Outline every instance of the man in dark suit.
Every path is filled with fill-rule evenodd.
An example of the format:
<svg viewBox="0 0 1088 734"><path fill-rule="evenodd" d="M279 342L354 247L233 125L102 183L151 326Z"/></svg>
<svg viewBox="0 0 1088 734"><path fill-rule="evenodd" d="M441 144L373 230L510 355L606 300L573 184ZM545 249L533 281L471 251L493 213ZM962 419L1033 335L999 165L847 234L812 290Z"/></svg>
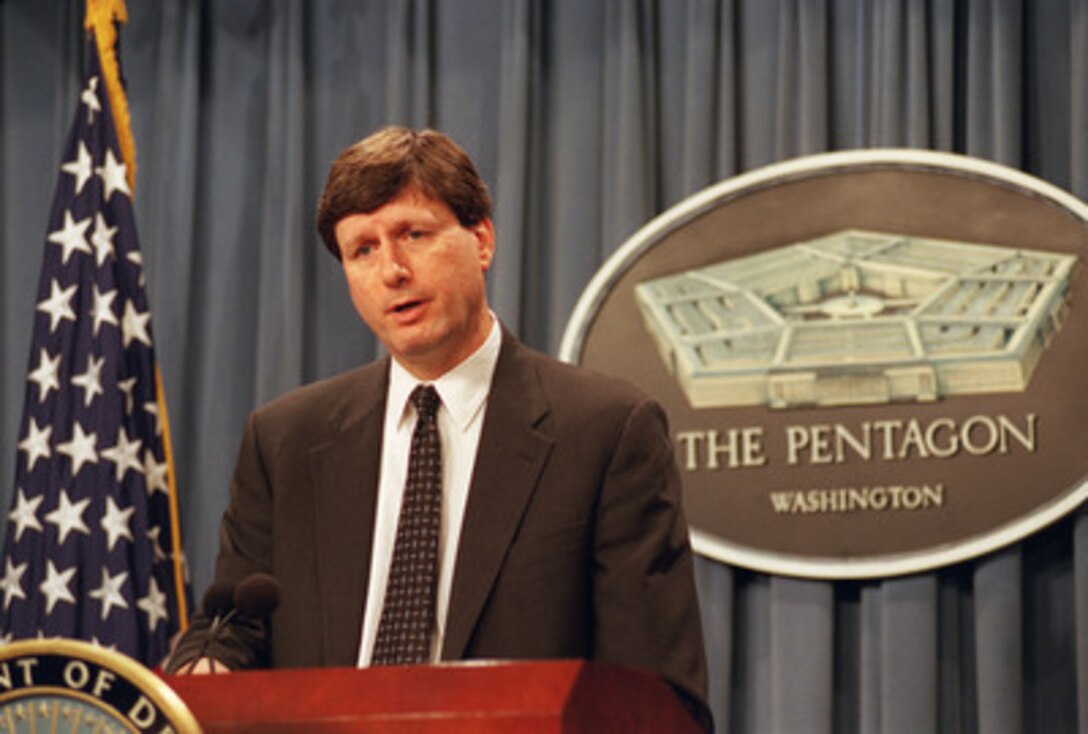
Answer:
<svg viewBox="0 0 1088 734"><path fill-rule="evenodd" d="M490 198L470 159L449 138L437 132L387 128L346 149L335 162L319 206L318 227L327 246L342 264L356 310L390 352L386 359L296 390L255 412L247 423L221 528L216 580L227 587L257 572L272 574L283 587L282 602L269 623L245 619L209 641L207 616L198 614L171 661L171 670L401 663L478 658L583 658L658 672L704 726L708 727L705 664L686 522L680 504L679 478L662 408L626 383L560 363L525 347L501 327L487 306L485 277L495 251ZM436 529L421 562L405 539L408 507L414 505L414 440L427 420L440 450L435 476ZM410 622L423 632L414 654L397 650L393 599L422 575L399 572L408 564L415 571L426 565L423 621ZM429 386L436 390L436 417L414 397Z"/></svg>

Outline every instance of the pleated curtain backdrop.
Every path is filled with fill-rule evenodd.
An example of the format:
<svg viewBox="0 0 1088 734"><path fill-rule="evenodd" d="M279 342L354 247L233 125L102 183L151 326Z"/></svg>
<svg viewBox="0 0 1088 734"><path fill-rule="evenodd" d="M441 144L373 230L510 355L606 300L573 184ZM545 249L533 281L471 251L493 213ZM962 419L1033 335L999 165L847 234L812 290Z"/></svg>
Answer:
<svg viewBox="0 0 1088 734"><path fill-rule="evenodd" d="M489 285L495 311L526 343L554 354L573 305L594 272L623 241L656 214L715 181L776 161L829 150L903 145L966 153L1013 166L1088 197L1088 0L129 0L121 50L138 152L137 215L178 460L185 544L198 596L210 581L220 515L243 422L251 408L295 386L369 360L381 350L354 314L341 275L313 232L315 202L337 151L387 122L438 127L462 143L477 161L495 196L499 251ZM1080 513L1013 547L976 561L913 577L834 583L768 576L700 559L697 570L711 673L711 695L719 732L1088 732L1088 519ZM8 507L26 375L31 322L49 204L84 62L83 3L66 0L0 0L0 401L0 500Z"/></svg>

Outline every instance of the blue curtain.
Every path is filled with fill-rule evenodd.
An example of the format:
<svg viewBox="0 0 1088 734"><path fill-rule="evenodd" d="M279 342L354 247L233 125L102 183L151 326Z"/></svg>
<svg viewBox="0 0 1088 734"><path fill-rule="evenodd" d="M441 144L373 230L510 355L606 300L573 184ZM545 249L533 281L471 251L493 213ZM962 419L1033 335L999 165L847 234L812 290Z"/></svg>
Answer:
<svg viewBox="0 0 1088 734"><path fill-rule="evenodd" d="M464 145L491 184L497 205L498 257L489 286L495 311L526 343L553 353L576 299L596 269L625 239L656 214L713 182L762 165L805 154L850 148L909 146L965 153L1001 162L1088 197L1088 0L129 0L121 51L138 151L137 213L178 461L185 543L197 594L210 582L218 522L244 417L253 407L294 386L374 358L380 349L355 316L336 264L323 250L313 230L314 207L330 162L340 149L387 122L439 127ZM1088 520L1080 513L1013 547L974 562L910 578L831 583L766 576L701 559L697 568L712 676L712 699L721 732L1088 732ZM12 477L45 222L84 61L83 3L59 0L0 0L0 447L0 477ZM7 507L15 488L0 480L0 501Z"/></svg>

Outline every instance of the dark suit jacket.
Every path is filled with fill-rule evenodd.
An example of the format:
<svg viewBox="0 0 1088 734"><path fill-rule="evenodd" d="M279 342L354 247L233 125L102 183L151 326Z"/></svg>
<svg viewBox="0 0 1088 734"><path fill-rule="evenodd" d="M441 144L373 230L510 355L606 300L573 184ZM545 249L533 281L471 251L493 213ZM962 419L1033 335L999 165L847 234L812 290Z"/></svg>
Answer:
<svg viewBox="0 0 1088 734"><path fill-rule="evenodd" d="M565 365L526 348L505 332L488 402L459 545L442 652L443 659L490 658L584 658L653 671L664 677L706 724L706 671L690 549L673 450L662 409L626 383ZM253 572L268 572L279 580L284 592L267 636L259 625L208 650L233 668L261 664L266 653L272 666L348 666L356 664L367 589L389 367L387 359L296 390L253 413L246 426L221 531L216 581L237 582ZM208 621L198 617L174 664L191 654Z"/></svg>

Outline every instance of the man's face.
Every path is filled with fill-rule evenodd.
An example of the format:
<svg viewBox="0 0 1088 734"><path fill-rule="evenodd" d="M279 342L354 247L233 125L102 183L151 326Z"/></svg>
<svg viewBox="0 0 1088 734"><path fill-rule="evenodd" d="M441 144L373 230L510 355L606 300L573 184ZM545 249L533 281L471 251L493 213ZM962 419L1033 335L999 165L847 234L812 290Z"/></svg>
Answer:
<svg viewBox="0 0 1088 734"><path fill-rule="evenodd" d="M492 325L487 305L484 276L494 255L494 234L490 218L469 228L463 227L446 203L426 197L417 187L409 186L373 213L347 215L336 224L335 233L353 303L364 321L397 360L419 379L434 379L469 357L486 339Z"/></svg>

